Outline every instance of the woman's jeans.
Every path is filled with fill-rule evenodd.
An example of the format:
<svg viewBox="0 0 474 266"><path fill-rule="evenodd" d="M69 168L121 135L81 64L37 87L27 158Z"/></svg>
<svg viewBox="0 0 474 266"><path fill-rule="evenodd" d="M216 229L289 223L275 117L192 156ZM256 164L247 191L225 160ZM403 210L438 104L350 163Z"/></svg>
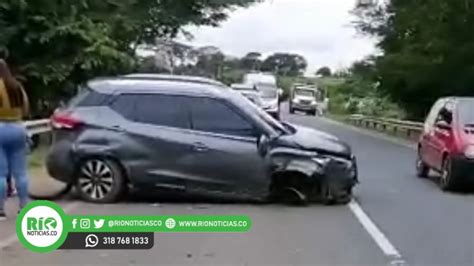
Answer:
<svg viewBox="0 0 474 266"><path fill-rule="evenodd" d="M28 189L27 166L27 145L26 141L27 137L27 133L25 128L22 123L16 123L0 122L0 210L4 210L6 195L6 179L9 174L14 178L20 202L20 208L24 207L28 201Z"/></svg>

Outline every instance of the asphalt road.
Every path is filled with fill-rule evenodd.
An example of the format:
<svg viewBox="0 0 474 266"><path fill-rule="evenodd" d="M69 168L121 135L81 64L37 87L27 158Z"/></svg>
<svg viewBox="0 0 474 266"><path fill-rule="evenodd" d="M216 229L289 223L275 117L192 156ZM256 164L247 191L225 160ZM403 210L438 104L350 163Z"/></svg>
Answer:
<svg viewBox="0 0 474 266"><path fill-rule="evenodd" d="M250 233L197 233L155 234L155 247L149 251L57 251L47 254L34 254L24 249L16 240L14 232L15 202L10 202L8 208L10 219L0 223L0 265L183 265L398 265L474 265L474 193L461 194L443 193L437 188L434 180L418 179L414 174L415 152L408 143L394 141L366 131L352 128L329 120L296 114L284 118L294 123L308 126L332 133L350 144L358 158L361 184L355 190L356 201L349 206L324 206L315 204L307 207L291 207L274 204L225 203L174 201L158 198L151 200L136 199L114 205L90 205L69 198L58 201L70 214L126 214L130 215L175 214L247 214L254 221Z"/></svg>

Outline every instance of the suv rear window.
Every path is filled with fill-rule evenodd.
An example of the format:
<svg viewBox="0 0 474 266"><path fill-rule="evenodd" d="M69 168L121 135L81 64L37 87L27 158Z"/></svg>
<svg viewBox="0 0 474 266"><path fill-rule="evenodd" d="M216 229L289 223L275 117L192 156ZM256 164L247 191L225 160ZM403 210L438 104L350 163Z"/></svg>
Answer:
<svg viewBox="0 0 474 266"><path fill-rule="evenodd" d="M177 128L190 128L189 116L184 107L183 96L166 95L156 94L123 94L111 103L110 107L127 119L137 122L151 125L172 127Z"/></svg>
<svg viewBox="0 0 474 266"><path fill-rule="evenodd" d="M75 107L83 107L98 106L102 105L107 98L111 96L109 95L100 93L89 88L83 87L79 89L79 91L77 95L71 99L67 106L68 107L70 108Z"/></svg>

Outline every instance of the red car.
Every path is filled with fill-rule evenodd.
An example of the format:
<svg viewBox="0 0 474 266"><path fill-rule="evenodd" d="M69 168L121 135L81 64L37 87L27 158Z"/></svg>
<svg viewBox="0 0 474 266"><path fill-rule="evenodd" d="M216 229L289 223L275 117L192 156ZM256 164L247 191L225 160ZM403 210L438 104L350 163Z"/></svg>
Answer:
<svg viewBox="0 0 474 266"><path fill-rule="evenodd" d="M444 190L455 190L474 181L474 98L462 97L450 97L440 99L435 103L426 119L423 132L418 143L417 176L422 177L427 177L430 169L434 170L441 173L439 185Z"/></svg>

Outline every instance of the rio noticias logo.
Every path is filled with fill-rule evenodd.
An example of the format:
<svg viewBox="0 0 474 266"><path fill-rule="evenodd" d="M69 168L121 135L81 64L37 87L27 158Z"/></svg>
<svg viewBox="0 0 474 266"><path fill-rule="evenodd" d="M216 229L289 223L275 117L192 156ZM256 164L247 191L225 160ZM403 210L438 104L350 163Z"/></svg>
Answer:
<svg viewBox="0 0 474 266"><path fill-rule="evenodd" d="M17 235L22 245L28 249L35 252L49 252L55 250L61 246L65 240L67 235L67 231L65 227L66 215L60 206L52 202L46 201L35 201L28 204L20 213L17 219L16 226Z"/></svg>

